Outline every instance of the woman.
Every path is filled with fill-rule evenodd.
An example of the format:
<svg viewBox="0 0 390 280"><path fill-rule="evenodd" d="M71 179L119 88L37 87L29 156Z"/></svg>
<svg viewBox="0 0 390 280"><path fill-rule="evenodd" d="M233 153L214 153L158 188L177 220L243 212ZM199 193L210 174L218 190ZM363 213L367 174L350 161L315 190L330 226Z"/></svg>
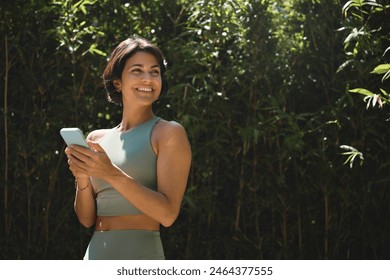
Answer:
<svg viewBox="0 0 390 280"><path fill-rule="evenodd" d="M165 259L159 231L160 225L170 227L178 216L186 186L191 162L191 149L185 130L181 125L173 121L166 121L154 115L152 105L168 88L164 77L165 69L164 57L159 48L142 38L132 37L120 43L114 50L103 74L103 80L108 96L108 100L123 106L122 119L121 123L113 128L92 131L86 138L91 149L75 146L66 147L69 167L76 180L76 193L74 207L80 223L86 227L96 227L83 259Z"/></svg>

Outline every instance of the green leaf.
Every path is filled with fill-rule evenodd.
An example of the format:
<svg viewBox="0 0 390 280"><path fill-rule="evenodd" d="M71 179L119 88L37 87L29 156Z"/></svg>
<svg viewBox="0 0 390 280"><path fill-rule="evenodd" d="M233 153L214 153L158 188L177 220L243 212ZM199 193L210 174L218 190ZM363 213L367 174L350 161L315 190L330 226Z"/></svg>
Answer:
<svg viewBox="0 0 390 280"><path fill-rule="evenodd" d="M355 160L357 156L359 157L360 161L360 165L362 165L364 160L364 158L363 153L360 152L355 148L351 146L347 145L341 145L340 148L344 150L347 150L347 152L343 152L342 155L344 155L348 156L346 160L345 160L343 164L345 165L345 164L349 163L350 168L352 168Z"/></svg>
<svg viewBox="0 0 390 280"><path fill-rule="evenodd" d="M80 5L79 9L80 7L80 9L83 13L85 16L87 13L87 12L84 4Z"/></svg>
<svg viewBox="0 0 390 280"><path fill-rule="evenodd" d="M387 72L382 78L382 82L383 82L390 77L390 70L388 71Z"/></svg>
<svg viewBox="0 0 390 280"><path fill-rule="evenodd" d="M385 97L388 98L389 98L389 93L387 93L387 91L381 88L380 89L380 90Z"/></svg>
<svg viewBox="0 0 390 280"><path fill-rule="evenodd" d="M336 73L339 73L340 72L349 65L353 63L354 61L355 60L351 59L349 60L348 60L341 64L336 71Z"/></svg>
<svg viewBox="0 0 390 280"><path fill-rule="evenodd" d="M390 64L383 64L376 66L373 71L369 72L371 73L376 74L383 74L389 71L390 71Z"/></svg>
<svg viewBox="0 0 390 280"><path fill-rule="evenodd" d="M373 97L375 94L372 92L366 89L362 88L357 88L353 89L350 89L349 92L361 94L366 96Z"/></svg>
<svg viewBox="0 0 390 280"><path fill-rule="evenodd" d="M389 47L384 51L383 55L384 57L389 50L390 52L390 47Z"/></svg>
<svg viewBox="0 0 390 280"><path fill-rule="evenodd" d="M358 6L356 5L358 4L354 3L356 1L348 1L342 8L342 9L344 16L347 16L347 13L350 8L354 6Z"/></svg>
<svg viewBox="0 0 390 280"><path fill-rule="evenodd" d="M362 5L364 5L362 6L367 5L377 7L383 8L383 6L381 4L377 3L374 1L366 1L365 3L364 1Z"/></svg>

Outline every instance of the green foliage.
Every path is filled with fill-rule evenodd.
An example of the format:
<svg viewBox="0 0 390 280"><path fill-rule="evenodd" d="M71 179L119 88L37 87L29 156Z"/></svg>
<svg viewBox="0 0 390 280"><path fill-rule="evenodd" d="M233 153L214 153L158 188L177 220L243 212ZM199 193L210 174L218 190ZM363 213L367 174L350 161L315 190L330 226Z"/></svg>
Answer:
<svg viewBox="0 0 390 280"><path fill-rule="evenodd" d="M356 93L358 93L365 96L364 100L367 104L367 110L370 106L375 107L377 103L380 109L385 104L390 102L390 97L388 92L384 89L380 88L380 90L381 94L376 94L372 92L369 90L362 88L357 88L353 89L350 89L349 92ZM381 64L377 66L376 66L374 70L370 72L370 73L382 75L383 74L382 80L381 80L383 84L390 76L390 64Z"/></svg>
<svg viewBox="0 0 390 280"><path fill-rule="evenodd" d="M349 163L350 167L351 168L352 168L356 158L358 157L360 160L360 164L362 165L364 159L363 154L354 148L350 146L346 145L342 145L339 147L347 151L341 154L345 155L349 156L348 157L344 163L344 164Z"/></svg>
<svg viewBox="0 0 390 280"><path fill-rule="evenodd" d="M349 59L339 68L340 72L347 65L351 64L358 72L355 79L350 81L350 84L356 85L365 84L369 84L369 89L365 87L358 87L347 90L351 93L357 93L364 96L363 100L366 104L366 110L370 107L376 107L381 108L390 101L388 85L386 82L390 75L390 69L386 55L389 48L388 44L390 39L388 25L382 25L381 20L388 17L390 6L380 2L382 1L348 1L343 7L342 11L345 18L345 26L339 30L350 30L350 31L343 43L346 56ZM370 74L382 75L382 80L372 79ZM350 156L346 161L352 163Z"/></svg>
<svg viewBox="0 0 390 280"><path fill-rule="evenodd" d="M17 1L0 6L0 63L3 121L0 126L4 134L1 140L1 180L0 259L81 259L92 232L80 227L73 211L73 178L68 170L59 131L63 126L78 126L86 133L93 129L111 127L121 120L121 107L107 103L100 78L108 55L117 43L132 34L139 34L157 43L167 56L169 92L155 107L156 113L164 118L179 121L186 129L193 149L193 163L181 214L172 228L161 228L167 257L173 259L386 259L388 243L385 233L390 229L387 185L388 181L389 150L385 137L390 132L385 122L387 106L378 111L364 110L349 92L364 94L370 107L389 103L387 85L389 74L387 54L388 30L384 24L389 8L379 1L349 1L343 4L335 0L296 0L284 1L250 0L111 1L105 0Z"/></svg>

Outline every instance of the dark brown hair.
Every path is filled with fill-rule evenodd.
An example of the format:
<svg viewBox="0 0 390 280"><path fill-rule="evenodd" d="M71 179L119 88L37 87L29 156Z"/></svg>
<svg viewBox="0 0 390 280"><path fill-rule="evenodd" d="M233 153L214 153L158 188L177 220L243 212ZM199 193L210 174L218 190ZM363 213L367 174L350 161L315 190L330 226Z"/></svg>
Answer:
<svg viewBox="0 0 390 280"><path fill-rule="evenodd" d="M161 76L162 82L162 86L161 90L160 97L164 95L167 92L168 88L167 82L165 76L166 68L166 64L164 56L160 49L149 41L145 39L138 36L133 36L123 41L115 48L110 57L102 76L103 80L103 84L106 90L108 102L109 101L116 104L122 105L122 93L118 91L115 87L113 83L114 80L121 79L122 73L127 60L137 52L142 51L147 52L151 54L157 59L160 69Z"/></svg>

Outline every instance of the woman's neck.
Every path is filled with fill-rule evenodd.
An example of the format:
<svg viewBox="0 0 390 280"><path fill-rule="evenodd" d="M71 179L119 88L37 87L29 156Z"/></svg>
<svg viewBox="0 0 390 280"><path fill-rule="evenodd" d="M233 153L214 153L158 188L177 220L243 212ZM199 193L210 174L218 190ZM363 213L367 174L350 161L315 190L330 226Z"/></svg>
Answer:
<svg viewBox="0 0 390 280"><path fill-rule="evenodd" d="M124 108L123 111L122 116L122 120L118 128L119 131L127 131L150 119L154 116L154 114L151 108L142 108L137 110Z"/></svg>

